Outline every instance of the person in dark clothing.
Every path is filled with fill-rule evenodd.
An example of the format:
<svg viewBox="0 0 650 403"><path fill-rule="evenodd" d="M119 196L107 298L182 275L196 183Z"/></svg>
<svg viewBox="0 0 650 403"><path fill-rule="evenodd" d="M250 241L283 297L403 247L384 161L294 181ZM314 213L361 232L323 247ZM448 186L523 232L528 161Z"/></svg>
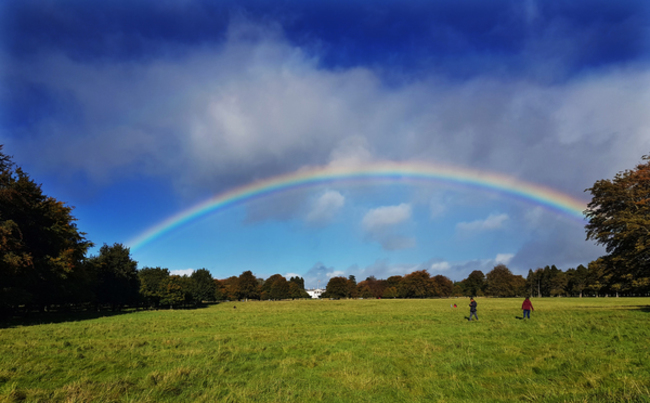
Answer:
<svg viewBox="0 0 650 403"><path fill-rule="evenodd" d="M472 320L472 316L474 316L478 321L477 312L477 302L472 298L470 298L470 305L469 303L470 311L470 315L468 319L470 321Z"/></svg>
<svg viewBox="0 0 650 403"><path fill-rule="evenodd" d="M527 296L522 305L523 315L524 320L527 316L530 320L530 311L533 310L534 312L534 309L532 303Z"/></svg>

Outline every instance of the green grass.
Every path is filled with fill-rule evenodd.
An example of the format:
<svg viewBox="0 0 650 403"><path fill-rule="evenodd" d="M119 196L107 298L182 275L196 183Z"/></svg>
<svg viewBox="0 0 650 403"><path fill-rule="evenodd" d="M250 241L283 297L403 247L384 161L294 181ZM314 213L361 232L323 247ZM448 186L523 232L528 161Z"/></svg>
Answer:
<svg viewBox="0 0 650 403"><path fill-rule="evenodd" d="M521 299L483 299L479 301L478 322L468 322L468 299L250 302L225 303L198 310L150 311L70 322L0 328L0 402L309 402L650 402L650 298L535 299L532 320L519 320ZM455 301L460 308L449 307Z"/></svg>

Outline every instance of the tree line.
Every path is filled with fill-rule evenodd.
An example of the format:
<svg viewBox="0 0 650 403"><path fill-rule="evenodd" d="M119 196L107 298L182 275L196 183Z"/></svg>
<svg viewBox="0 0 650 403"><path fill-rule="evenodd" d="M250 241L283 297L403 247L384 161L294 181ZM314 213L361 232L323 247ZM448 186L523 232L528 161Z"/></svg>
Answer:
<svg viewBox="0 0 650 403"><path fill-rule="evenodd" d="M358 283L354 276L344 277L333 277L329 281L321 298L436 298L484 296L491 297L551 297L648 296L650 291L647 287L634 285L634 280L628 277L629 282L621 282L619 277L614 277L612 270L608 270L606 260L600 257L586 267L582 265L562 271L554 265L529 271L527 277L513 274L505 265L499 264L486 274L479 270L472 271L464 280L455 282L442 275L431 276L426 270L417 271L401 276L393 276L379 280L372 276Z"/></svg>
<svg viewBox="0 0 650 403"><path fill-rule="evenodd" d="M152 267L137 268L137 262L130 257L130 249L118 243L111 246L103 245L97 255L81 260L65 278L61 277L48 288L41 281L29 282L30 278L21 278L21 274L28 276L30 272L16 273L12 276L4 275L2 280L0 312L4 315L35 310L108 310L117 311L127 308L161 308L196 307L204 303L224 300L255 299L270 300L310 298L304 288L304 279L292 276L289 281L278 273L265 280L254 276L249 270L239 276L222 280L214 279L207 269L194 270L190 275L172 275L168 268Z"/></svg>
<svg viewBox="0 0 650 403"><path fill-rule="evenodd" d="M214 280L206 269L198 270L189 276L177 276L162 268L137 268L137 263L131 259L129 249L120 244L102 246L97 256L86 256L93 244L77 228L71 207L43 193L41 188L3 152L0 144L0 315L20 309L77 308L120 309L125 306L172 307L195 304L208 300L272 299L305 298L304 279L297 277L287 280L278 273L265 280L256 277L250 271L222 280ZM644 161L634 169L620 172L611 180L599 180L588 190L593 196L585 211L587 219L586 238L606 247L607 254L583 266L563 272L554 266L530 270L527 277L515 275L504 265L498 265L485 275L480 271L473 271L466 279L455 283L443 275L430 276L427 271L418 271L402 276L393 276L381 281L371 276L357 284L355 277L334 277L328 281L324 298L420 298L482 295L500 297L529 296L548 297L552 296L649 295L650 288L650 156L643 156Z"/></svg>

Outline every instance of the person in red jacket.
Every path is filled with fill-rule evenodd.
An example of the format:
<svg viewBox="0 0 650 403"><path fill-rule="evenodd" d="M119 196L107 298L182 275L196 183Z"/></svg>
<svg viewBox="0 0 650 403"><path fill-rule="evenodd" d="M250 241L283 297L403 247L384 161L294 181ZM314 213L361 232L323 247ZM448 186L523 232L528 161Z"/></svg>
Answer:
<svg viewBox="0 0 650 403"><path fill-rule="evenodd" d="M534 311L533 305L528 297L527 296L522 305L523 315L524 320L527 316L530 320L530 311L532 310Z"/></svg>

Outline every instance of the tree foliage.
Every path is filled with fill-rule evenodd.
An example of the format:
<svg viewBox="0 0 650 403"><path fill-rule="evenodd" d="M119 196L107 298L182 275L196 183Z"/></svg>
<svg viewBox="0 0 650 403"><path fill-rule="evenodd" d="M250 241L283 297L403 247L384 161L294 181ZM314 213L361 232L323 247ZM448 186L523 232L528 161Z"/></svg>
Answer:
<svg viewBox="0 0 650 403"><path fill-rule="evenodd" d="M465 296L482 296L486 285L485 280L485 276L483 272L479 270L473 270L466 279L462 281L462 286L465 292Z"/></svg>
<svg viewBox="0 0 650 403"><path fill-rule="evenodd" d="M617 173L613 180L605 179L597 181L592 187L587 189L593 196L584 213L589 221L586 227L586 240L594 240L597 244L604 245L608 254L605 269L613 276L618 288L646 289L650 283L650 155L642 156L643 162L632 169Z"/></svg>
<svg viewBox="0 0 650 403"><path fill-rule="evenodd" d="M87 267L84 263L85 254L92 243L85 239L85 234L78 231L72 212L72 208L57 200L42 193L41 186L36 184L21 168L15 166L9 157L3 153L0 145L0 309L5 309L24 304L37 304L43 307L52 304L59 304L71 301L82 302L92 296L87 291L90 278L86 271Z"/></svg>
<svg viewBox="0 0 650 403"><path fill-rule="evenodd" d="M140 280L140 293L144 302L151 307L156 308L159 306L163 297L162 286L163 281L170 275L169 270L158 267L154 268L146 267L138 271L138 276Z"/></svg>
<svg viewBox="0 0 650 403"><path fill-rule="evenodd" d="M207 269L203 268L193 272L190 276L190 292L192 300L196 304L200 304L204 301L215 301L216 285L210 273Z"/></svg>
<svg viewBox="0 0 650 403"><path fill-rule="evenodd" d="M522 276L514 275L504 264L499 264L492 269L486 276L486 291L489 295L499 297L512 297L524 295L526 288L526 281Z"/></svg>
<svg viewBox="0 0 650 403"><path fill-rule="evenodd" d="M115 243L112 247L105 244L101 247L98 256L90 258L91 264L95 272L96 284L96 301L100 304L107 304L118 310L125 305L134 306L138 304L140 297L140 280L137 271L137 262L133 260L130 255L130 249L119 243Z"/></svg>
<svg viewBox="0 0 650 403"><path fill-rule="evenodd" d="M237 293L237 299L260 299L259 287L259 283L257 279L251 271L245 271L239 276L237 284L238 288Z"/></svg>

